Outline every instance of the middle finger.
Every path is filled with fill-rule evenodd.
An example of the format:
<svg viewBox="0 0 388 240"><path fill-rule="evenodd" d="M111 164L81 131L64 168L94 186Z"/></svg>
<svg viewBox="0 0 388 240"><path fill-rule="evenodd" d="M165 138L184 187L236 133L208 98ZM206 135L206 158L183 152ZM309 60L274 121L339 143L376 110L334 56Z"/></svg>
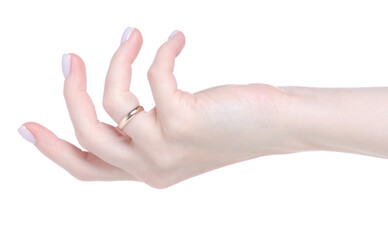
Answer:
<svg viewBox="0 0 388 240"><path fill-rule="evenodd" d="M140 31L135 28L128 27L123 33L121 45L112 57L106 78L103 103L105 109L115 122L118 123L125 115L129 111L139 105L138 100L135 95L130 92L130 87L132 71L132 67L131 66L136 58L141 48L143 40Z"/></svg>

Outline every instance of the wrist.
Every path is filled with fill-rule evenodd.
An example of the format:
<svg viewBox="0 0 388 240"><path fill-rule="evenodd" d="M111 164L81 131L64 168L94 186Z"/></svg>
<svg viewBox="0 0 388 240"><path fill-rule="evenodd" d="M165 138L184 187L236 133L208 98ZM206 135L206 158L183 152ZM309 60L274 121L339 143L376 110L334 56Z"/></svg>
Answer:
<svg viewBox="0 0 388 240"><path fill-rule="evenodd" d="M306 87L277 87L283 93L285 102L284 113L285 125L290 139L293 143L292 145L294 153L295 152L323 150L334 151L344 151L338 143L338 137L336 136L337 128L341 126L341 118L335 113L336 109L341 103L341 95L339 89L310 88Z"/></svg>
<svg viewBox="0 0 388 240"><path fill-rule="evenodd" d="M256 156L293 153L305 151L319 150L324 148L316 140L315 136L319 134L311 135L316 126L311 125L311 120L313 113L308 111L314 110L313 96L314 92L310 88L288 87L275 87L264 84L249 84L250 91L245 92L245 96L249 96L249 92L253 91L253 95L257 96L252 106L253 118L244 118L245 120L243 129L247 129L247 133L245 139L250 139L247 144L254 150Z"/></svg>

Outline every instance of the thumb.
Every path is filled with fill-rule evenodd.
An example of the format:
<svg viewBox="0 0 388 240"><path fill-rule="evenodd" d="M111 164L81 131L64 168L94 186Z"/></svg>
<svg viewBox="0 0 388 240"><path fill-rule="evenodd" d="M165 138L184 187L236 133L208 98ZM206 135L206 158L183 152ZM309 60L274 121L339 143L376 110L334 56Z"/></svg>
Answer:
<svg viewBox="0 0 388 240"><path fill-rule="evenodd" d="M185 43L185 37L183 33L177 30L172 33L167 41L159 48L157 52L154 60L151 66L148 71L147 75L157 109L158 107L165 108L162 106L170 104L175 92L177 89L177 83L175 77L173 73L175 63L175 59L180 53L184 47Z"/></svg>

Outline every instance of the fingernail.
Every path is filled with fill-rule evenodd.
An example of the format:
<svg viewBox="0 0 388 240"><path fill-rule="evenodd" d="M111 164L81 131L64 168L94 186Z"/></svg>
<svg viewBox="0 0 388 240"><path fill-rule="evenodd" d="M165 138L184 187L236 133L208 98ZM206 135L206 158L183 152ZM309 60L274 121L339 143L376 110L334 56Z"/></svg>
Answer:
<svg viewBox="0 0 388 240"><path fill-rule="evenodd" d="M129 39L130 36L133 30L133 28L131 27L127 27L129 28L126 28L122 36L121 43L122 44Z"/></svg>
<svg viewBox="0 0 388 240"><path fill-rule="evenodd" d="M68 54L63 54L62 59L62 68L63 74L65 78L69 75L70 71L70 65L71 67L70 60L70 55Z"/></svg>
<svg viewBox="0 0 388 240"><path fill-rule="evenodd" d="M23 126L21 126L18 130L19 133L23 138L31 143L35 144L36 140L35 138L29 130Z"/></svg>
<svg viewBox="0 0 388 240"><path fill-rule="evenodd" d="M173 31L170 35L168 39L170 39L176 35L179 31L180 30L177 30Z"/></svg>

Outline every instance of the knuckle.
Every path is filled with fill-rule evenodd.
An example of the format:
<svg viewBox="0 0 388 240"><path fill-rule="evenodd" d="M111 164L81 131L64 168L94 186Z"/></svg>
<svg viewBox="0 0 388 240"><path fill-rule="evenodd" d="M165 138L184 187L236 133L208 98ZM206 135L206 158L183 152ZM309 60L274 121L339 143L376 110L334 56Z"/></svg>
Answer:
<svg viewBox="0 0 388 240"><path fill-rule="evenodd" d="M77 180L85 182L90 181L92 181L88 176L84 175L73 175Z"/></svg>
<svg viewBox="0 0 388 240"><path fill-rule="evenodd" d="M111 95L107 94L105 96L104 94L103 101L103 108L109 113L112 109L113 106L115 106L115 101L113 97Z"/></svg>
<svg viewBox="0 0 388 240"><path fill-rule="evenodd" d="M77 180L82 181L95 181L99 179L97 175L97 172L90 168L84 167L75 166L69 171ZM94 161L90 158L95 155L89 152L83 151L83 159L87 162Z"/></svg>
<svg viewBox="0 0 388 240"><path fill-rule="evenodd" d="M156 183L150 183L152 184L147 183L145 183L153 188L158 189L164 189L170 187L172 184L158 182Z"/></svg>
<svg viewBox="0 0 388 240"><path fill-rule="evenodd" d="M119 49L115 51L111 59L109 64L110 68L109 69L111 69L111 67L118 66L116 65L120 66L125 65L127 68L127 66L126 62L121 59L123 59L123 55L121 51L119 51ZM110 73L109 71L108 73Z"/></svg>
<svg viewBox="0 0 388 240"><path fill-rule="evenodd" d="M76 131L76 136L79 143L82 147L89 150L90 149L93 147L93 138L90 133L92 131L88 129L84 129L80 131Z"/></svg>
<svg viewBox="0 0 388 240"><path fill-rule="evenodd" d="M138 178L145 183L151 187L161 189L166 188L176 183L175 178L174 180L173 162L171 159L165 160L161 153L159 156L152 159L147 167L143 171L143 172L139 174Z"/></svg>
<svg viewBox="0 0 388 240"><path fill-rule="evenodd" d="M151 66L148 71L147 74L148 79L155 79L157 75L157 70L155 66L156 65L151 65Z"/></svg>
<svg viewBox="0 0 388 240"><path fill-rule="evenodd" d="M158 49L156 55L164 55L164 53L168 50L167 47L168 46L166 42L162 44Z"/></svg>
<svg viewBox="0 0 388 240"><path fill-rule="evenodd" d="M89 145L90 145L87 140L85 136L78 133L79 134L76 134L77 139L79 143L81 146L82 147L85 149L89 149Z"/></svg>
<svg viewBox="0 0 388 240"><path fill-rule="evenodd" d="M153 174L148 176L145 180L144 178L144 183L145 183L150 186L157 189L163 189L168 187L174 184L166 175L161 172L153 172Z"/></svg>
<svg viewBox="0 0 388 240"><path fill-rule="evenodd" d="M171 103L168 109L163 109L163 111L160 111L160 117L159 119L162 132L167 139L178 140L192 138L195 133L195 129L201 129L200 124L203 120L197 117L201 115L199 115L193 106L193 102L192 98L184 98L180 95L178 95L178 99L175 103Z"/></svg>

